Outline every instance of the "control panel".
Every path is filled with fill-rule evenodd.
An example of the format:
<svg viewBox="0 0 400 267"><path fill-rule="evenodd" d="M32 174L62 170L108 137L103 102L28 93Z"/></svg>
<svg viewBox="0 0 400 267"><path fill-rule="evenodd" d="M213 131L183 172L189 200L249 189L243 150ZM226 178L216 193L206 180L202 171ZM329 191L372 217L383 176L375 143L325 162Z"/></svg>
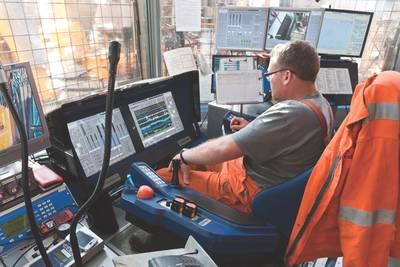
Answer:
<svg viewBox="0 0 400 267"><path fill-rule="evenodd" d="M10 202L18 198L23 195L22 184L23 181L21 171L20 162L17 162L5 167L0 168L0 206L4 207L5 204ZM33 177L33 175L29 175L29 186L31 191L35 190L38 187Z"/></svg>
<svg viewBox="0 0 400 267"><path fill-rule="evenodd" d="M163 191L163 188L167 186L167 184L157 173L156 174L152 168L151 168L146 164L142 162L132 164L131 169L131 173L133 180L134 184L139 187L142 185L148 185L158 192Z"/></svg>
<svg viewBox="0 0 400 267"><path fill-rule="evenodd" d="M60 221L65 219L60 213L60 212L65 211L69 214L76 211L77 209L76 203L66 185L63 184L51 190L36 196L32 199L32 203L36 222L39 226L43 223L45 223L54 218ZM25 206L23 202L13 207L0 213L0 254L6 252L16 246L22 241L32 238ZM64 219L60 218L60 216L64 218Z"/></svg>

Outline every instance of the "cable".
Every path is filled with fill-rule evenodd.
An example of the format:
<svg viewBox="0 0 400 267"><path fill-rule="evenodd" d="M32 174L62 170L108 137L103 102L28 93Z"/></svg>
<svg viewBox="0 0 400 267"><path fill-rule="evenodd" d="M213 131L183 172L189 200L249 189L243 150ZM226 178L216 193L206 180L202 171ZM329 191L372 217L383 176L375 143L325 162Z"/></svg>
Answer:
<svg viewBox="0 0 400 267"><path fill-rule="evenodd" d="M106 100L105 129L105 135L104 154L102 166L96 186L93 192L87 201L77 211L71 224L70 233L70 241L76 267L83 267L76 232L77 225L81 217L92 204L96 201L104 186L106 176L110 161L111 143L111 130L112 114L114 98L114 91L116 74L117 66L119 61L121 46L117 41L111 41L109 47L109 71L108 92Z"/></svg>
<svg viewBox="0 0 400 267"><path fill-rule="evenodd" d="M13 267L15 267L18 262L22 259L25 254L26 256L26 252L27 254L31 249L36 247L36 244L34 244L32 245L25 250L17 259L12 266ZM57 243L57 239L54 239L46 248L45 247L46 251L53 245ZM5 265L3 266L6 266L3 262L1 262Z"/></svg>
<svg viewBox="0 0 400 267"><path fill-rule="evenodd" d="M13 118L18 130L20 136L21 146L22 175L23 185L22 184L23 189L25 206L29 221L30 226L35 242L39 249L41 255L46 266L48 267L52 266L42 242L38 228L34 216L29 186L28 151L28 146L26 133L25 128L21 121L15 108L12 101L11 97L8 92L7 87L7 81L4 70L0 63L0 90L3 94L5 100Z"/></svg>
<svg viewBox="0 0 400 267"><path fill-rule="evenodd" d="M194 251L185 253L178 256L182 256L189 255L198 254L198 250L196 248Z"/></svg>
<svg viewBox="0 0 400 267"><path fill-rule="evenodd" d="M27 253L37 245L35 244L32 245L25 250L17 259L12 266L13 267L15 267L17 264L23 257Z"/></svg>
<svg viewBox="0 0 400 267"><path fill-rule="evenodd" d="M0 261L4 267L8 267L7 266L4 261L2 257L0 255Z"/></svg>

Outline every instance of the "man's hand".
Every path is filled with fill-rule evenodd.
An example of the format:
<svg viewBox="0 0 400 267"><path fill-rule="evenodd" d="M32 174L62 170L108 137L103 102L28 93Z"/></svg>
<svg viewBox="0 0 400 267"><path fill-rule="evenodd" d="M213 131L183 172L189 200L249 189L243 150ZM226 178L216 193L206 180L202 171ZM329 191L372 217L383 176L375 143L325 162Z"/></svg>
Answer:
<svg viewBox="0 0 400 267"><path fill-rule="evenodd" d="M230 123L230 127L233 132L234 132L238 131L246 126L249 122L243 118L239 117L233 117L233 118Z"/></svg>
<svg viewBox="0 0 400 267"><path fill-rule="evenodd" d="M172 160L176 160L174 159L180 160L180 171L182 172L184 181L185 184L188 185L190 181L189 175L190 171L190 166L183 163L183 162L180 157L180 154L178 154L174 156L174 157L171 161L169 165L169 169L172 173Z"/></svg>

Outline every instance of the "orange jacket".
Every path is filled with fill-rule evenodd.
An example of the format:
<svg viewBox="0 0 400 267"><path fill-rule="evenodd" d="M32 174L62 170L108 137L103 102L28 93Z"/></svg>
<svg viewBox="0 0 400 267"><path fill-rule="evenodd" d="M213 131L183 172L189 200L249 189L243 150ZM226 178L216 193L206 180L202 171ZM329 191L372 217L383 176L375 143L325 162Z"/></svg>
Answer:
<svg viewBox="0 0 400 267"><path fill-rule="evenodd" d="M400 266L400 163L400 148L399 144L400 134L400 72L389 71L369 78L365 83L358 85L353 97L350 111L334 137L323 153L308 181L297 217L290 238L286 253L286 261L289 266L318 258L343 256L344 267L364 266Z"/></svg>

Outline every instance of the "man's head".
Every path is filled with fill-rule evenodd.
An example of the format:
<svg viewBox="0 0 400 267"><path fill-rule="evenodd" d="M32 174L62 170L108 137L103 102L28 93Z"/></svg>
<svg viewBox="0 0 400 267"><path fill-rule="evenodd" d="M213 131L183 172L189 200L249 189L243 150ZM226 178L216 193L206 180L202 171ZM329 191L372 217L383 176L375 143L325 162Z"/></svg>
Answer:
<svg viewBox="0 0 400 267"><path fill-rule="evenodd" d="M314 83L320 67L318 54L313 46L309 42L303 41L296 41L285 44L281 44L274 47L271 53L271 58L268 70L272 94L273 99L279 101L290 99L295 99L301 97L314 91L315 89Z"/></svg>

